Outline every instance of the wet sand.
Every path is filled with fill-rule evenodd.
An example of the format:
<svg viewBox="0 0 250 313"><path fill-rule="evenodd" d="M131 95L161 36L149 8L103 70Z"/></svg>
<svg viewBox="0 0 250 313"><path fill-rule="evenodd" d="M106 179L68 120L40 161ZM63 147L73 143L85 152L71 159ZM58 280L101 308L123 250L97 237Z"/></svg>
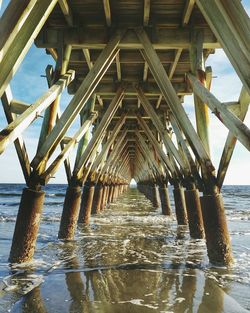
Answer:
<svg viewBox="0 0 250 313"><path fill-rule="evenodd" d="M42 225L39 237L38 246L34 262L28 265L13 267L4 278L0 285L0 312L18 312L22 313L59 312L83 312L118 313L122 312L143 313L151 312L168 313L196 312L201 313L230 313L247 312L249 284L246 280L247 273L241 275L245 279L243 283L239 280L239 268L235 266L229 269L211 267L208 262L204 240L190 240L187 227L177 227L174 217L168 218L160 215L160 211L152 208L151 203L135 190L131 190L128 194L117 203L112 205L99 216L94 216L89 227L79 227L75 241L67 242L62 242L55 239L45 240L47 235L43 230L52 231L52 227L58 227L58 222L51 224L49 228ZM236 264L241 260L236 258Z"/></svg>

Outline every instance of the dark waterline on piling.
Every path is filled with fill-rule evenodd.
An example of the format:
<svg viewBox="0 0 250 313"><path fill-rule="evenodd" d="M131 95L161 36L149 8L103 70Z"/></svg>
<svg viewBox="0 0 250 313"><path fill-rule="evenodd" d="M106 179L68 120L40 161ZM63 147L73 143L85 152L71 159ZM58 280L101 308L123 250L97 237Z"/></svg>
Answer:
<svg viewBox="0 0 250 313"><path fill-rule="evenodd" d="M47 187L45 206L34 259L30 266L13 268L10 273L7 262L22 185L1 185L0 186L0 217L1 241L0 264L1 286L0 312L87 312L184 312L188 308L194 312L244 312L243 307L249 310L250 304L248 298L250 283L249 211L250 186L224 186L224 197L235 259L235 265L229 270L209 267L204 240L190 240L186 226L177 228L176 221L171 218L162 216L159 209L153 209L150 202L135 189L131 190L115 204L113 204L100 215L92 217L90 227L78 227L75 241L64 243L57 240L57 235L66 186L62 185L51 185ZM171 200L173 208L172 192L170 192Z"/></svg>

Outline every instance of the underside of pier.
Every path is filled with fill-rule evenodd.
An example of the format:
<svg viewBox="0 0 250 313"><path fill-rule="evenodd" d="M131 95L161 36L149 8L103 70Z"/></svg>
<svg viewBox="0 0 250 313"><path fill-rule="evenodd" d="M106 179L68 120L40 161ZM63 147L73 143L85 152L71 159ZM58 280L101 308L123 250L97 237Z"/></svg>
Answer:
<svg viewBox="0 0 250 313"><path fill-rule="evenodd" d="M191 238L206 238L208 257L212 263L228 265L233 261L221 190L237 139L246 149L250 150L250 130L244 123L250 99L250 20L240 1L236 0L27 0L11 0L0 20L0 95L7 123L0 133L0 154L4 153L8 145L14 143L27 186L22 195L9 259L10 263L31 261L34 253L45 193L43 188L64 164L68 185L63 208L58 238L68 240L73 239L77 223L90 223L91 214L98 214L110 203L116 201L127 189L132 178L136 181L138 189L168 216L172 215L167 186L173 185L177 225L188 225ZM12 79L33 43L40 49L53 57L55 63L45 68L48 90L33 103L25 103L12 96L10 85ZM223 49L242 82L242 89L237 102L223 103L211 93L212 67L206 67L206 60L217 49ZM213 113L228 130L228 133L218 170L211 161L209 133L209 110ZM43 119L35 156L30 159L22 136L24 131L42 114ZM184 106L184 96L194 94L195 118L188 116ZM64 110L60 109L60 98L65 88L72 97ZM77 130L72 136L72 127L77 125ZM196 127L191 122L192 118L196 120Z"/></svg>

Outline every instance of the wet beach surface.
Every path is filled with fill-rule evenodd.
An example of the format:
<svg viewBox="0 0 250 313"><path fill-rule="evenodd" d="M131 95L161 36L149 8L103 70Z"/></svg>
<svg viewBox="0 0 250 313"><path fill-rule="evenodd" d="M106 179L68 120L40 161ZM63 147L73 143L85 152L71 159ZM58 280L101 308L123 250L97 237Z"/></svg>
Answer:
<svg viewBox="0 0 250 313"><path fill-rule="evenodd" d="M165 217L160 214L160 209L154 209L149 201L135 189L130 189L128 193L121 196L115 204L111 204L102 214L92 217L90 226L78 226L76 240L68 242L57 241L57 237L65 187L61 185L48 187L43 219L40 228L34 260L31 264L9 267L7 260L13 232L16 213L18 208L21 185L6 186L0 185L0 312L110 312L159 312L163 313L178 312L220 313L225 312L247 312L250 308L250 229L249 186L229 186L224 188L224 198L235 260L234 265L229 269L212 267L207 260L205 240L191 240L187 227L177 227L175 217ZM172 208L174 212L174 205L171 197Z"/></svg>

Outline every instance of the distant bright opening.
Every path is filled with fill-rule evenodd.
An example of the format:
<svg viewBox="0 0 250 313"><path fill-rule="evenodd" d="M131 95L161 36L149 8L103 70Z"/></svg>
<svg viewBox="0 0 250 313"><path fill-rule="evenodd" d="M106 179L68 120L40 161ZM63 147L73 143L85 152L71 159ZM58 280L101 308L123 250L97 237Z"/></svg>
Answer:
<svg viewBox="0 0 250 313"><path fill-rule="evenodd" d="M137 185L136 181L133 179L132 179L130 183L130 187L136 187Z"/></svg>

